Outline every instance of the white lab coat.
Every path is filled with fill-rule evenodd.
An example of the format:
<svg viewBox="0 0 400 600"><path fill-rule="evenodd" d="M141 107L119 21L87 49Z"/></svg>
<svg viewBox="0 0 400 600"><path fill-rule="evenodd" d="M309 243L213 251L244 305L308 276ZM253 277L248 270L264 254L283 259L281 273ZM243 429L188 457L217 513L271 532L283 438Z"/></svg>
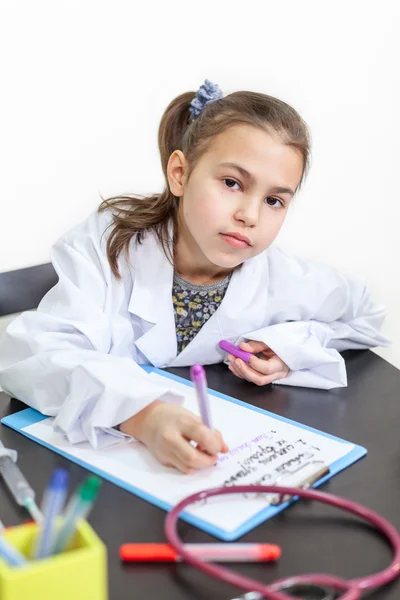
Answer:
<svg viewBox="0 0 400 600"><path fill-rule="evenodd" d="M288 377L276 383L328 389L347 385L345 364L338 351L387 344L387 340L379 331L385 311L370 299L363 281L345 277L332 268L313 262L296 259L274 246L244 263L235 270L221 305L186 348L178 356L172 296L173 267L167 259L153 234L148 234L140 246L132 239L129 261L122 257L120 261L122 280L117 282L109 266L105 248L110 215L96 213L57 242L52 250L52 261L60 280L44 298L35 312L25 312L10 324L0 345L0 384L7 393L18 398L46 415L56 416L55 424L73 444L87 439L95 447L108 444L122 436L114 427L158 398L174 402L181 401L175 392L169 390L167 379L164 387L152 382L150 377L138 364L144 363L162 367L172 367L219 363L227 357L217 344L222 338L237 344L244 340L259 340L271 347L290 369Z"/></svg>

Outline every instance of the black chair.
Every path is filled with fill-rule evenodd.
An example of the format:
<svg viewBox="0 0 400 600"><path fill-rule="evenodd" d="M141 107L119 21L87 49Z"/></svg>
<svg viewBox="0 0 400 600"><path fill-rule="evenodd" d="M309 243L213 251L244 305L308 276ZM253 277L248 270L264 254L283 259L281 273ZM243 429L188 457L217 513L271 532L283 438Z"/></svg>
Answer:
<svg viewBox="0 0 400 600"><path fill-rule="evenodd" d="M0 273L0 317L3 316L36 308L44 296L58 281L58 277L51 263L44 264L8 272Z"/></svg>

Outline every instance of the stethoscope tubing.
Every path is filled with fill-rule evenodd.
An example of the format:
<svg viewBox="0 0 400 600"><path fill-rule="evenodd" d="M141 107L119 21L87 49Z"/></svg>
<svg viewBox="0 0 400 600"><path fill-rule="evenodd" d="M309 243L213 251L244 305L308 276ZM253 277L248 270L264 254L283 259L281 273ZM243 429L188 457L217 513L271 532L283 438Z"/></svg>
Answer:
<svg viewBox="0 0 400 600"><path fill-rule="evenodd" d="M359 600L363 591L381 587L397 578L400 573L400 535L396 528L385 519L369 509L352 501L313 489L295 488L279 486L246 485L244 486L230 486L205 490L191 495L180 502L168 513L165 522L165 534L168 541L180 555L184 561L208 575L244 590L250 590L261 593L266 600L293 600L293 596L289 596L280 590L285 587L303 584L309 584L329 588L342 593L341 600ZM199 502L203 502L208 498L215 496L233 494L255 494L274 494L296 496L321 502L354 514L368 522L384 536L392 547L394 556L392 561L387 568L375 574L350 580L344 580L335 576L326 574L318 574L300 575L278 580L272 584L266 585L253 579L239 574L219 565L204 562L192 554L184 545L177 533L177 525L180 513L190 505Z"/></svg>

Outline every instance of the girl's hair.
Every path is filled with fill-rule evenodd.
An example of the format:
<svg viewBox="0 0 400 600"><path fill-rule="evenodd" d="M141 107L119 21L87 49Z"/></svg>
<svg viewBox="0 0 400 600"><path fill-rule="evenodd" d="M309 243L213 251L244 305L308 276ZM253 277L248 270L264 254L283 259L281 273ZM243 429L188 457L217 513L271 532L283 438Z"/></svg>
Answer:
<svg viewBox="0 0 400 600"><path fill-rule="evenodd" d="M303 171L297 190L301 185L309 168L310 144L308 128L300 116L291 106L276 98L259 93L244 91L238 91L209 103L197 118L191 121L190 108L191 102L196 97L196 92L187 92L174 99L168 106L161 119L158 135L158 142L162 166L167 186L162 193L146 197L123 195L103 200L98 211L112 210L113 214L112 229L107 241L107 255L114 275L119 279L118 259L124 251L128 253L130 241L135 234L138 243L142 242L147 231L154 231L168 259L173 262L173 254L178 232L178 200L169 190L167 175L167 166L170 155L176 150L181 150L188 161L189 177L199 159L207 150L213 138L233 125L246 124L279 134L283 143L296 149L303 157ZM172 222L173 228L172 240L169 231Z"/></svg>

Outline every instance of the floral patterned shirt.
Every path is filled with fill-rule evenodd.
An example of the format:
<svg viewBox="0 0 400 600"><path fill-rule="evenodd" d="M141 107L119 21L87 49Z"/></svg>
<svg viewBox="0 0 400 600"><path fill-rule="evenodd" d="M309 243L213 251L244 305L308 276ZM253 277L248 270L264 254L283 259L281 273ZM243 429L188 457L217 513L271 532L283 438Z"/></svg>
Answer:
<svg viewBox="0 0 400 600"><path fill-rule="evenodd" d="M189 282L183 279L176 273L174 273L172 292L172 299L174 307L178 354L190 343L206 322L216 311L221 303L230 281L231 275L216 283L207 285L197 285Z"/></svg>

